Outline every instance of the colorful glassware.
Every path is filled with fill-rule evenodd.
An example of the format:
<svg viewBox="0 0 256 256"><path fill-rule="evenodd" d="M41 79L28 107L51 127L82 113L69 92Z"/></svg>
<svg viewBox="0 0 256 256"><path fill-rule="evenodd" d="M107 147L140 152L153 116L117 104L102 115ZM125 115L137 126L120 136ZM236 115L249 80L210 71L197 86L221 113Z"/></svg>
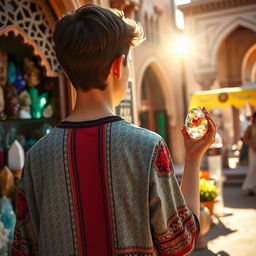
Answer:
<svg viewBox="0 0 256 256"><path fill-rule="evenodd" d="M8 236L9 240L13 240L15 224L16 222L16 216L13 210L13 208L10 201L7 197L4 196L1 200L1 221L3 222L4 226L4 228L8 229L10 232Z"/></svg>
<svg viewBox="0 0 256 256"><path fill-rule="evenodd" d="M191 137L195 139L199 139L203 137L206 133L208 128L208 121L207 121L203 112L200 108L192 108L188 113L185 122L186 129L188 133L190 136Z"/></svg>
<svg viewBox="0 0 256 256"><path fill-rule="evenodd" d="M48 93L44 93L40 95L38 89L34 87L30 87L29 89L29 93L32 100L32 103L30 107L31 109L31 114L33 118L42 118L43 114L43 110L45 107L47 103L48 97Z"/></svg>
<svg viewBox="0 0 256 256"><path fill-rule="evenodd" d="M26 84L26 80L23 79L21 70L18 68L17 67L16 74L16 79L13 83L13 85L15 88L18 94L25 88Z"/></svg>
<svg viewBox="0 0 256 256"><path fill-rule="evenodd" d="M16 79L16 67L14 63L13 62L9 62L8 64L7 77L7 82L10 84L14 83Z"/></svg>

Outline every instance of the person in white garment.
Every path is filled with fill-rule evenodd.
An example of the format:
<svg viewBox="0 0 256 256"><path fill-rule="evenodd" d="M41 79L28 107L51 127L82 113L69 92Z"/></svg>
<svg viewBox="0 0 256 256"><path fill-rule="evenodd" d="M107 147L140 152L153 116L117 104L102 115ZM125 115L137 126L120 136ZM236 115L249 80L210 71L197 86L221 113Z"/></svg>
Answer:
<svg viewBox="0 0 256 256"><path fill-rule="evenodd" d="M250 123L251 117L250 115L246 115L246 117L243 117L243 121L242 119L240 125L241 135L242 147L240 152L239 165L248 165L248 148L249 148L247 144L245 143L244 143L243 139L245 132L247 128Z"/></svg>
<svg viewBox="0 0 256 256"><path fill-rule="evenodd" d="M251 122L248 126L245 132L245 134L243 140L249 147L249 169L242 188L247 194L248 195L255 195L256 193L256 112L254 112L252 116Z"/></svg>

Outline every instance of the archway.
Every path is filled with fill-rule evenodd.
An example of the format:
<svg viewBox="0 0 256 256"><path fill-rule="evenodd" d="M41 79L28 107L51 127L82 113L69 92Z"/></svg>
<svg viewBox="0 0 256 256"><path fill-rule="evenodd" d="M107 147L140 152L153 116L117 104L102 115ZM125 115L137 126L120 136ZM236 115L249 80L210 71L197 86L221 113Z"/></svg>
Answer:
<svg viewBox="0 0 256 256"><path fill-rule="evenodd" d="M217 77L220 87L232 87L239 86L243 84L243 79L242 75L243 71L243 63L246 56L249 50L256 42L256 32L246 27L239 25L231 32L226 36L220 45L217 56ZM232 136L235 143L239 140L241 136L240 129L240 121L239 117L240 113L239 109L232 107L232 112L233 132Z"/></svg>
<svg viewBox="0 0 256 256"><path fill-rule="evenodd" d="M169 133L168 122L168 117L166 109L166 104L163 92L162 93L161 85L158 78L156 74L150 64L146 69L143 76L141 88L141 97L140 99L141 103L141 107L139 115L140 123L141 126L148 129L156 132L162 136L168 144Z"/></svg>
<svg viewBox="0 0 256 256"><path fill-rule="evenodd" d="M256 24L254 24L251 22L241 18L237 18L239 19L234 19L230 20L230 22L221 27L221 28L218 32L214 38L214 42L212 45L210 56L210 62L214 67L219 54L219 49L222 44L224 40L226 40L228 36L237 30L237 28L242 27L247 29L253 32L256 32Z"/></svg>
<svg viewBox="0 0 256 256"><path fill-rule="evenodd" d="M242 67L242 78L243 84L244 84L256 81L256 42L246 53L243 60Z"/></svg>
<svg viewBox="0 0 256 256"><path fill-rule="evenodd" d="M62 73L60 66L56 58L54 48L53 37L52 39L54 25L56 21L50 8L46 2L42 1L35 1L37 0L29 1L23 0L21 1L17 0L9 1L5 0L0 2L0 36L7 36L13 33L16 36L21 36L26 44L30 45L33 49L35 55L37 55L40 59L41 64L45 69L47 76L56 77Z"/></svg>

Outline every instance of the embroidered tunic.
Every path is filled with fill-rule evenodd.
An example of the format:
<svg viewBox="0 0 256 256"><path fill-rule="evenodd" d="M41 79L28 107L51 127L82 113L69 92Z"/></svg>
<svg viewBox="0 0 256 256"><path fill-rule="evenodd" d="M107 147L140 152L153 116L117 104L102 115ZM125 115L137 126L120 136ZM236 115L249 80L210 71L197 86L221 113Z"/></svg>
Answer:
<svg viewBox="0 0 256 256"><path fill-rule="evenodd" d="M62 122L48 135L43 138L28 152L17 198L17 220L12 252L12 256L27 255L56 256L118 256L138 255L156 256L154 255L175 256L184 255L192 249L199 231L199 226L196 216L187 208L175 176L170 154L164 141L159 135L142 128L137 127L116 116L111 116L93 121L77 122Z"/></svg>

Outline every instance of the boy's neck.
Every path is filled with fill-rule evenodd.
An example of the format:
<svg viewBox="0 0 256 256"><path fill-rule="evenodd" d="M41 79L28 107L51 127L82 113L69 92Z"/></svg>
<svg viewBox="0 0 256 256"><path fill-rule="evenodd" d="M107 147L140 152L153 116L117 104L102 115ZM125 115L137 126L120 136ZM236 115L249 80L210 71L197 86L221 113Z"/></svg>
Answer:
<svg viewBox="0 0 256 256"><path fill-rule="evenodd" d="M108 116L110 116L114 115L113 110L113 106L111 94L107 89L103 91L96 89L91 89L90 91L86 92L80 91L82 90L77 90L77 96L75 106L73 110L71 112L65 119L67 121L76 122L83 121L94 120Z"/></svg>

